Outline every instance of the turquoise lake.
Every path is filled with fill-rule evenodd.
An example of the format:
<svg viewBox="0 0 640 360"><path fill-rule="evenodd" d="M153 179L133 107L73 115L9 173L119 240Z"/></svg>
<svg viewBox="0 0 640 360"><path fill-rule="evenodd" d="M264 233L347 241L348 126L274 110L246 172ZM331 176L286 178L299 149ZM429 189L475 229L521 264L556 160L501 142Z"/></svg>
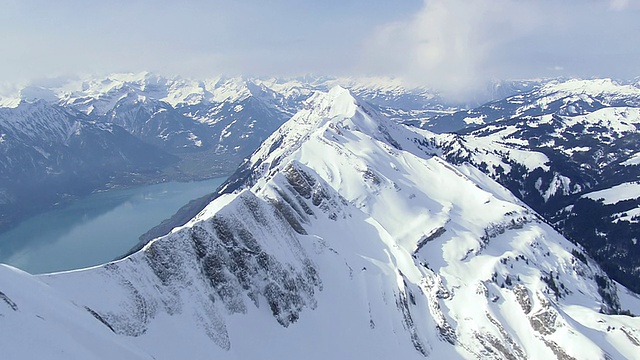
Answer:
<svg viewBox="0 0 640 360"><path fill-rule="evenodd" d="M76 269L98 265L122 256L138 243L139 236L171 216L181 207L192 200L213 192L227 178L217 178L209 180L183 183L172 182L101 192L76 200L70 204L27 219L11 230L0 235L0 263L6 263L31 273L37 274Z"/></svg>

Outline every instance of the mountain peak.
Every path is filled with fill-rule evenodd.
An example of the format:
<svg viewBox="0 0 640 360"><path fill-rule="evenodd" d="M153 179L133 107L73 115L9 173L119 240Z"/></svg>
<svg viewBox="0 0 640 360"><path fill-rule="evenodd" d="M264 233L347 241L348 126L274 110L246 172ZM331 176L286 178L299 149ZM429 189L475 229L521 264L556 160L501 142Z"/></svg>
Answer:
<svg viewBox="0 0 640 360"><path fill-rule="evenodd" d="M602 79L592 79L588 80L576 79L572 79L565 81L552 81L544 85L540 90L540 94L547 95L556 93L577 94L575 95L583 94L592 96L611 97L618 97L627 96L636 97L640 96L640 89L633 85L625 84L621 84L611 79L606 78Z"/></svg>
<svg viewBox="0 0 640 360"><path fill-rule="evenodd" d="M328 92L316 91L305 103L304 109L301 113L307 110L316 117L331 119L338 117L348 118L354 116L357 109L361 104L353 95L349 90L339 85L335 85Z"/></svg>
<svg viewBox="0 0 640 360"><path fill-rule="evenodd" d="M353 96L350 91L340 86L335 86L328 92L317 92L306 101L304 107L265 141L260 149L255 152L250 161L251 164L261 163L271 158L269 163L300 148L306 141L313 137L320 137L328 141L339 141L339 138L349 132L357 132L378 140L383 141L395 147L400 147L389 133L390 128L396 129L398 125L392 123L377 113L369 105Z"/></svg>
<svg viewBox="0 0 640 360"><path fill-rule="evenodd" d="M350 91L338 85L329 90L327 98L331 105L330 108L330 117L341 116L350 117L354 116L357 108L357 101L351 93Z"/></svg>

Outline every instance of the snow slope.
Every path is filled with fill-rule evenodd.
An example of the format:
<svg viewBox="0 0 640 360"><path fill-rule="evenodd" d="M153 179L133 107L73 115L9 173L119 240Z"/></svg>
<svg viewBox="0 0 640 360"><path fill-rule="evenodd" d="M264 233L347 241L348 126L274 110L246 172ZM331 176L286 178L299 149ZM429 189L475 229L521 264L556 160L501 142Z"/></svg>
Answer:
<svg viewBox="0 0 640 360"><path fill-rule="evenodd" d="M583 195L583 196L597 201L601 201L605 204L614 204L621 201L640 198L640 184L636 183L624 183L604 190L596 191Z"/></svg>
<svg viewBox="0 0 640 360"><path fill-rule="evenodd" d="M640 89L635 85L621 85L606 79L551 82L539 89L491 103L468 111L487 120L454 134L424 134L434 152L455 164L470 163L505 186L563 232L567 238L582 245L615 280L636 291L640 291L640 249L636 241L640 237L638 196L628 193L640 179L636 166L640 144ZM599 202L590 193L597 191L594 196L603 196L610 200Z"/></svg>
<svg viewBox="0 0 640 360"><path fill-rule="evenodd" d="M620 359L637 357L640 346L640 320L615 314L625 309L640 309L640 300L609 279L598 266L506 190L475 168L465 165L455 167L433 154L421 134L391 122L338 86L327 93L317 93L255 152L228 187L237 189L220 196L184 226L150 242L142 250L122 260L94 268L35 277L7 267L0 267L0 347L20 359L47 353L49 358L84 359L106 346L115 358L268 359L297 358L313 359L530 358ZM81 341L75 341L78 329L83 329ZM62 340L51 343L51 331Z"/></svg>

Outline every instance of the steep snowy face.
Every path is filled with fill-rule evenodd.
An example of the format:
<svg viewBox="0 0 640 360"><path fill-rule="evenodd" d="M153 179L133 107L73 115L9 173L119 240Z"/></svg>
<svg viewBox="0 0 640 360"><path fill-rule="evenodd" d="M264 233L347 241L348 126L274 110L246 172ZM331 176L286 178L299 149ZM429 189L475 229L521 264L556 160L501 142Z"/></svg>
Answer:
<svg viewBox="0 0 640 360"><path fill-rule="evenodd" d="M259 358L375 358L559 358L568 359L633 358L640 347L639 319L606 314L640 310L640 300L609 279L593 262L502 187L469 165L455 167L431 153L432 149L422 135L387 120L341 87L326 93L316 93L295 116L270 137L250 159L227 189L236 188L213 201L186 225L152 241L140 251L120 261L81 271L33 277L5 267L0 269L0 325L7 329L0 338L2 350L23 359L35 354L35 346L21 347L15 339L26 339L53 353L64 351L64 358L87 358L87 350L65 336L83 328L97 350L108 346L118 357L168 359L179 357L234 359ZM53 297L57 310L40 315L44 302ZM37 296L25 299L22 282L27 282ZM44 341L54 327L61 341ZM74 320L60 323L57 313Z"/></svg>
<svg viewBox="0 0 640 360"><path fill-rule="evenodd" d="M74 122L70 113L59 107L50 105L42 100L34 103L30 103L22 101L14 108L0 108L0 126L5 140L9 137L19 138L22 140L32 140L41 139L45 142L54 142L65 141L70 135L73 130Z"/></svg>
<svg viewBox="0 0 640 360"><path fill-rule="evenodd" d="M401 147L392 136L390 132L397 132L400 126L391 122L380 123L372 118L376 112L368 105L357 103L349 91L337 85L327 93L317 92L303 104L303 109L296 114L265 141L261 147L251 157L245 167L254 168L254 176L260 176L267 170L275 166L284 158L294 152L299 152L301 147L311 140L316 140L315 134L322 131L337 131L341 128L348 130L355 130L361 133L365 133L376 140L389 142L392 146ZM331 144L335 139L329 138L327 144Z"/></svg>

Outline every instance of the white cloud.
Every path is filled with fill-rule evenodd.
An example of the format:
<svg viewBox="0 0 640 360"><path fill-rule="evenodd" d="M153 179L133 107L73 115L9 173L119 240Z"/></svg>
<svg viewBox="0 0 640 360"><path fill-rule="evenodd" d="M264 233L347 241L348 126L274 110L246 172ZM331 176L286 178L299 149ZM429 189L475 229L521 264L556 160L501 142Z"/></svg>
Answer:
<svg viewBox="0 0 640 360"><path fill-rule="evenodd" d="M630 6L630 1L580 0L555 1L549 0L425 0L422 9L411 18L387 24L379 28L366 45L366 66L371 72L392 73L414 83L427 84L445 92L448 96L462 98L474 95L486 88L487 81L495 79L555 76L636 76L640 74L637 62L640 49L640 42L634 34L638 34L638 11Z"/></svg>
<svg viewBox="0 0 640 360"><path fill-rule="evenodd" d="M397 75L416 83L442 88L449 96L464 97L480 92L488 80L520 77L567 76L595 76L632 77L640 75L640 20L640 0L405 0L398 2L383 0L362 0L311 2L288 0L258 1L187 0L181 1L120 0L95 2L31 0L0 0L0 32L4 38L0 45L0 80L12 81L77 73L105 73L117 71L158 71L162 73L199 77L218 74L295 75L305 73L349 75Z"/></svg>
<svg viewBox="0 0 640 360"><path fill-rule="evenodd" d="M535 17L527 16L536 10L527 3L504 0L433 0L426 1L422 10L407 22L398 22L386 25L379 30L370 44L372 55L382 60L382 67L391 64L399 71L398 75L406 77L409 81L432 84L452 96L462 96L477 92L484 83L497 75L492 66L496 50L536 27Z"/></svg>
<svg viewBox="0 0 640 360"><path fill-rule="evenodd" d="M630 4L630 0L610 0L610 8L614 10L620 11L626 9Z"/></svg>

